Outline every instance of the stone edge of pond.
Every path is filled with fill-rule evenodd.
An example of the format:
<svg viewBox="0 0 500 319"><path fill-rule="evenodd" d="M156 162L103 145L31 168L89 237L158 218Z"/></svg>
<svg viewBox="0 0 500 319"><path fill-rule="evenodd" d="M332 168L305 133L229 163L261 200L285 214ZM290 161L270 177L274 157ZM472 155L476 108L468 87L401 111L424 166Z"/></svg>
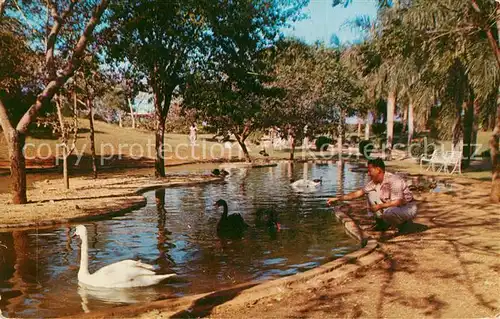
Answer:
<svg viewBox="0 0 500 319"><path fill-rule="evenodd" d="M327 263L310 270L290 276L261 282L252 281L216 291L188 296L171 298L145 303L114 307L85 314L72 315L71 318L90 318L129 317L137 316L147 312L158 310L162 310L162 317L174 316L180 313L189 314L194 305L201 303L208 307L211 301L227 298L231 300L230 296L241 295L243 300L239 301L250 305L256 303L259 299L273 296L282 293L288 289L300 288L300 285L317 282L321 282L320 276L328 273L328 280L343 278L357 271L361 267L365 268L385 258L382 254L377 254L378 241L372 238L367 238L362 230L348 212L344 212L345 207L335 210L334 214L344 227L345 231L360 242L361 248L333 261ZM352 206L346 206L349 211Z"/></svg>
<svg viewBox="0 0 500 319"><path fill-rule="evenodd" d="M186 186L192 186L213 183L217 183L224 182L224 179L217 177L209 177L208 179L191 181L192 180L148 184L139 187L132 193L124 190L123 194L117 196L113 199L109 199L109 201L120 201L122 207L118 208L109 208L103 201L103 205L85 209L85 215L76 217L60 218L38 221L10 224L0 224L0 232L19 231L36 228L49 228L59 225L72 224L82 222L100 220L116 216L120 216L132 211L146 206L147 200L142 194L148 191L163 188L170 188ZM77 198L67 200L68 202L80 200ZM204 175L196 175L193 179ZM185 177L188 179L191 177Z"/></svg>

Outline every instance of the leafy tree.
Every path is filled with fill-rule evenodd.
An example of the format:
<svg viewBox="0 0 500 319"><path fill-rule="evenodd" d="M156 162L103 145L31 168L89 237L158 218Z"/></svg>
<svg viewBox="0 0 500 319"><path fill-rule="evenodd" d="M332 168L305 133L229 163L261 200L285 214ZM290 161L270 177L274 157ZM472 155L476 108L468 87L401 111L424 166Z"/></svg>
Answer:
<svg viewBox="0 0 500 319"><path fill-rule="evenodd" d="M150 87L154 97L156 129L155 140L156 157L155 164L155 175L165 177L164 149L164 143L165 123L171 101L176 89L184 83L185 76L204 42L206 27L204 8L205 3L192 0L183 1L179 0L167 1L136 1L128 0L117 2L111 7L110 34L107 39L110 45L109 54L118 64L123 63L132 65L137 73Z"/></svg>
<svg viewBox="0 0 500 319"><path fill-rule="evenodd" d="M279 126L284 134L287 134L291 142L290 159L293 160L296 143L296 139L300 139L304 138L304 128L308 125L317 126L321 117L318 106L319 94L317 88L319 84L315 82L314 71L316 69L314 49L306 44L293 40L287 40L278 44L274 54L275 56L272 61L273 67L273 80L272 85L284 91L279 99L279 103L272 109L273 117L276 121L275 125Z"/></svg>
<svg viewBox="0 0 500 319"><path fill-rule="evenodd" d="M99 62L96 56L89 54L88 53L82 64L82 66L75 76L75 90L78 90L84 100L78 100L79 103L84 106L87 112L89 121L89 128L90 132L89 137L92 162L93 176L96 179L98 175L98 166L95 145L95 131L94 127L95 117L95 103L96 99L101 99L106 96L111 92L114 93L112 86L113 82L109 78L100 68Z"/></svg>
<svg viewBox="0 0 500 319"><path fill-rule="evenodd" d="M92 1L63 1L55 2L51 0L43 2L34 0L21 4L24 11L28 12L30 19L22 23L23 30L35 30L36 37L31 46L39 53L43 52L45 57L44 69L46 76L41 82L36 100L17 123L12 123L7 113L7 108L0 98L0 123L9 143L9 156L11 163L11 174L13 185L13 204L27 203L25 164L23 150L25 138L29 125L35 121L38 114L44 105L48 104L53 97L80 66L85 49L108 4L109 0L102 0L96 3ZM75 24L71 24L71 31L79 35L77 41L73 43L58 43L60 32L69 30L68 23L74 21L77 12L78 14ZM60 65L56 64L56 57L59 54L65 62ZM6 7L7 16L11 16L10 8ZM40 22L38 26L32 25L30 21ZM68 51L63 47L71 47Z"/></svg>
<svg viewBox="0 0 500 319"><path fill-rule="evenodd" d="M435 74L442 75L440 79L445 85L439 85L445 107L447 99L455 105L455 122L453 126L458 129L461 118L462 106L466 107L464 122L465 127L464 144L464 155L469 157L472 151L469 145L475 138L477 132L478 118L482 108L492 104L495 94L500 97L499 90L500 52L498 48L498 34L499 4L489 0L480 1L472 0L448 1L433 2L426 0L415 1L413 6L405 13L403 21L426 37L427 47L431 54L432 58L428 63L429 67ZM500 201L500 162L498 152L499 129L495 131L490 141L493 165L493 184L491 197L495 201ZM457 143L457 133L454 133L454 143ZM497 114L500 114L499 108Z"/></svg>
<svg viewBox="0 0 500 319"><path fill-rule="evenodd" d="M244 153L247 161L252 161L245 145L245 141L254 130L264 128L271 125L275 119L269 116L269 112L277 102L276 97L281 93L270 85L269 50L281 37L280 29L290 21L300 17L299 11L308 1L299 1L292 5L287 1L277 0L266 2L251 0L243 0L234 2L222 1L216 4L223 9L212 7L207 17L207 23L210 29L205 46L203 57L208 56L207 63L202 64L200 68L191 76L185 91L185 106L189 108L197 108L218 127L228 129L234 134Z"/></svg>
<svg viewBox="0 0 500 319"><path fill-rule="evenodd" d="M319 98L318 102L325 111L325 113L330 115L329 118L333 123L337 121L337 144L339 157L342 153L342 146L344 143L346 117L356 114L361 114L366 112L366 106L363 99L362 92L362 88L356 78L355 73L349 69L342 58L343 53L341 49L330 49L322 46L317 48L315 54L316 67L315 70L316 77L315 82L319 90Z"/></svg>

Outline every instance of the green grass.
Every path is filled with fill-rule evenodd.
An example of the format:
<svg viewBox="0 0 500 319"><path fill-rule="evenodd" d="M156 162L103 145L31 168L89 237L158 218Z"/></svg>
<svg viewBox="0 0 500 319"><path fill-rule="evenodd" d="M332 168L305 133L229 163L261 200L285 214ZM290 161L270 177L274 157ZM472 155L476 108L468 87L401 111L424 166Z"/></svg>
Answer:
<svg viewBox="0 0 500 319"><path fill-rule="evenodd" d="M117 125L96 121L95 124L95 132L96 154L102 156L117 155L141 157L140 155L151 158L155 158L155 132L129 128L121 128ZM199 135L198 140L198 147L196 147L194 154L188 144L189 140L187 134L170 134L165 134L166 154L167 159L173 157L175 153L179 159L185 160L219 158L229 156L229 150L224 148L222 144L210 140L212 134ZM33 137L28 137L26 141L26 158L33 158L35 157L44 158L61 154L61 151L58 152L58 146L61 142L57 139L44 139ZM78 135L74 154L82 154L87 155L91 154L88 127L89 121L81 118L79 121L80 127L84 128L85 132ZM8 160L8 147L3 134L0 134L0 160L4 161ZM263 148L259 146L249 147L250 155L256 158L262 158L259 152ZM237 155L239 150L237 143L233 140L233 146L230 153L234 156ZM288 154L285 152L275 151L272 156L284 157Z"/></svg>
<svg viewBox="0 0 500 319"><path fill-rule="evenodd" d="M479 148L476 154L480 154L479 155L483 152L487 150L489 150L489 140L492 134L492 131L488 131L486 132L480 131L479 133L478 131L477 141L476 143ZM446 150L451 150L452 146L452 145L451 141L440 141Z"/></svg>

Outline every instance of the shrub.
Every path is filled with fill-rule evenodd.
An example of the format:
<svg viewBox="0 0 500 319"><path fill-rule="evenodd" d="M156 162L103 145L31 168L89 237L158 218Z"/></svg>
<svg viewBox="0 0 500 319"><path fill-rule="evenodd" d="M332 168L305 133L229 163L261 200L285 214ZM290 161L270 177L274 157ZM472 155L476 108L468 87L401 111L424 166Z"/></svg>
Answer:
<svg viewBox="0 0 500 319"><path fill-rule="evenodd" d="M332 144L332 139L326 136L319 136L315 141L316 150L319 151L325 150L328 146Z"/></svg>
<svg viewBox="0 0 500 319"><path fill-rule="evenodd" d="M435 149L435 146L432 144L427 144L427 146L422 142L421 141L420 145L412 145L411 148L411 156L414 158L420 158L422 155L431 156Z"/></svg>
<svg viewBox="0 0 500 319"><path fill-rule="evenodd" d="M359 151L365 159L369 159L374 149L374 145L372 141L368 140L363 140L358 144L359 148Z"/></svg>
<svg viewBox="0 0 500 319"><path fill-rule="evenodd" d="M360 143L360 138L356 135L352 135L351 137L350 135L349 142L350 144L355 145Z"/></svg>
<svg viewBox="0 0 500 319"><path fill-rule="evenodd" d="M482 152L481 155L482 158L491 158L491 154L490 150L486 150Z"/></svg>

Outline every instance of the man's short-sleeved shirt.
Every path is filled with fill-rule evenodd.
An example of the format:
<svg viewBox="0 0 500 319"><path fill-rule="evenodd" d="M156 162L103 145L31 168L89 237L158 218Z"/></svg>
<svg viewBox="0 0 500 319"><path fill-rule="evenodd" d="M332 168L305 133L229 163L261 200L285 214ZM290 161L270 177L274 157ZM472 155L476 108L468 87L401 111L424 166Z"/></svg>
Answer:
<svg viewBox="0 0 500 319"><path fill-rule="evenodd" d="M372 181L365 185L362 191L366 194L373 191L379 192L380 198L383 202L394 201L394 200L403 199L408 202L413 201L413 196L406 183L403 178L395 174L390 173L386 172L384 175L384 178L381 184L376 184Z"/></svg>

